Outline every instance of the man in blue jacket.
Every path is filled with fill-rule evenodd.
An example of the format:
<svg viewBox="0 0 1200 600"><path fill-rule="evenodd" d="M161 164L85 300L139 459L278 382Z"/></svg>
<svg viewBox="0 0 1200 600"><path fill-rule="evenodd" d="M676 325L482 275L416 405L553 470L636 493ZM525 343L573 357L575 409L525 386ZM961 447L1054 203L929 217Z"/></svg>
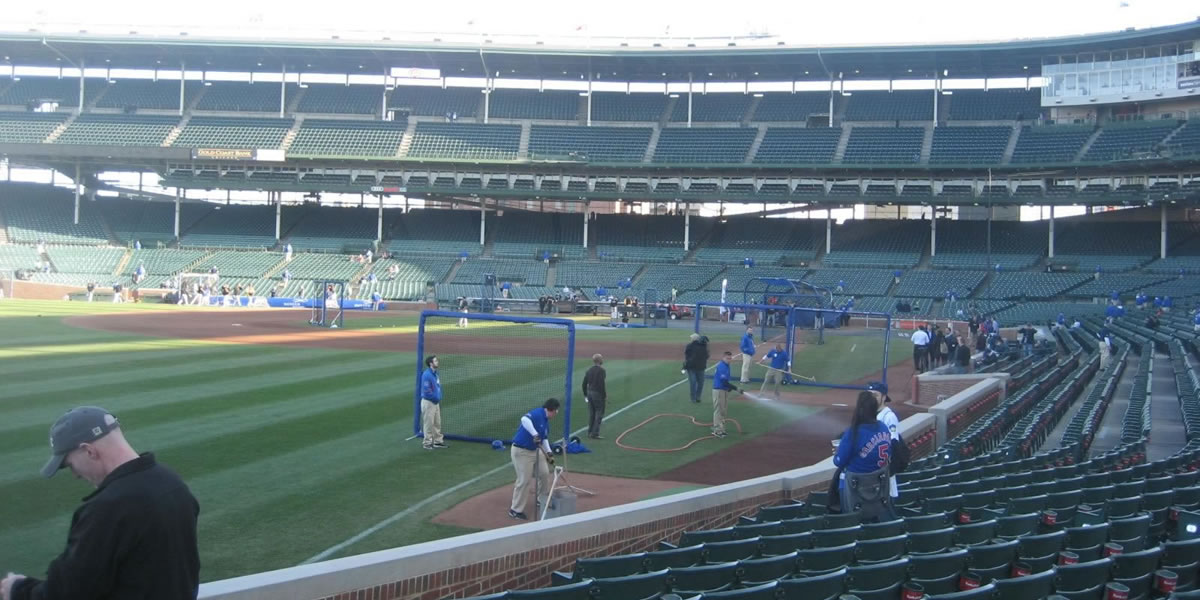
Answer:
<svg viewBox="0 0 1200 600"><path fill-rule="evenodd" d="M726 437L724 423L726 418L728 397L730 391L741 391L731 383L731 372L732 352L725 351L721 361L717 364L713 379L713 415L712 434L717 437Z"/></svg>
<svg viewBox="0 0 1200 600"><path fill-rule="evenodd" d="M443 440L440 410L440 403L442 399L442 389L438 372L439 364L437 355L431 355L425 359L426 368L421 377L421 402L423 445L424 450L443 449L447 447Z"/></svg>
<svg viewBox="0 0 1200 600"><path fill-rule="evenodd" d="M770 368L765 376L760 391L764 391L770 382L773 386L773 393L776 400L780 399L779 387L784 376L790 369L790 358L788 353L783 348L782 344L777 343L774 349L766 353L759 362L770 360ZM822 318L819 314L818 318Z"/></svg>
<svg viewBox="0 0 1200 600"><path fill-rule="evenodd" d="M545 401L541 407L531 410L521 418L520 424L512 441L510 455L517 477L514 487L512 501L508 514L513 519L528 520L525 510L528 498L529 486L536 478L537 486L537 506L545 506L550 492L549 473L549 465L553 464L549 442L549 420L557 414L560 406L559 400L552 398Z"/></svg>
<svg viewBox="0 0 1200 600"><path fill-rule="evenodd" d="M746 332L741 340L740 346L740 350L742 354L742 366L740 378L740 383L748 383L750 380L750 370L755 352L755 347L753 337L753 328L747 327Z"/></svg>

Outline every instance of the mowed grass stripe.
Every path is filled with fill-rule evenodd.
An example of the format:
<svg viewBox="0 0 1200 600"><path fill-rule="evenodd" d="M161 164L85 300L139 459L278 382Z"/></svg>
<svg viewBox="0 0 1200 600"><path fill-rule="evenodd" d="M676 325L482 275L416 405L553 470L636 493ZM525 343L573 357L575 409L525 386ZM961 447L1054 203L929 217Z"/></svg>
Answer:
<svg viewBox="0 0 1200 600"><path fill-rule="evenodd" d="M314 443L290 453L236 465L230 469L193 480L193 489L205 496L217 499L204 510L202 538L215 542L202 548L205 559L203 580L245 571L245 556L263 557L266 562L259 568L276 568L293 565L345 538L348 532L357 532L429 495L508 462L507 452L496 452L485 444L453 443L451 449L432 452L421 450L419 442L401 443L393 426L385 425L354 432L351 436ZM426 536L438 537L431 524L423 520L412 524ZM414 470L420 470L420 478L414 478Z"/></svg>
<svg viewBox="0 0 1200 600"><path fill-rule="evenodd" d="M7 397L15 397L34 394L54 394L82 387L97 389L121 390L130 387L155 386L155 382L167 379L199 375L225 376L248 369L262 368L269 369L288 362L315 360L328 361L330 355L319 355L319 350L297 352L273 348L237 348L221 353L176 360L144 361L128 357L111 367L76 368L69 371L70 375L50 378L48 370L33 370L4 386Z"/></svg>
<svg viewBox="0 0 1200 600"><path fill-rule="evenodd" d="M164 353L160 347L146 347L130 343L126 349L118 352L69 355L49 357L39 355L6 359L0 366L0 378L17 375L21 378L30 378L80 369L105 369L117 367L124 368L147 368L184 363L190 360L204 360L212 356L244 355L261 353L264 348L252 346L207 344L198 344L188 348L176 348Z"/></svg>
<svg viewBox="0 0 1200 600"><path fill-rule="evenodd" d="M372 355L375 361L361 356L342 361L323 361L319 366L299 365L287 362L288 368L263 374L260 367L249 367L238 378L226 377L203 385L195 382L197 376L189 375L180 379L168 378L158 379L160 386L148 388L136 394L119 394L109 398L97 398L128 427L141 427L164 423L174 423L178 426L222 411L264 402L278 402L306 394L309 388L329 378L341 375L362 376L386 367L386 356ZM0 459L8 458L6 452L45 445L49 424L71 405L78 404L77 400L72 402L43 403L43 407L5 411L9 421L17 426L5 429L0 439ZM199 379L217 376L213 374Z"/></svg>
<svg viewBox="0 0 1200 600"><path fill-rule="evenodd" d="M192 392L195 388L219 386L218 391L233 393L248 389L242 385L248 380L267 379L259 385L269 385L284 377L311 379L318 374L331 375L347 365L365 360L376 361L379 368L386 366L387 356L352 353L333 353L322 355L320 359L300 360L289 354L280 355L271 349L263 349L260 356L245 359L223 367L200 372L187 368L180 372L153 377L139 378L136 366L132 365L120 373L126 383L105 388L74 380L60 387L49 381L41 392L8 395L0 401L0 408L27 405L49 396L70 397L125 398L178 389L183 393ZM131 388L138 391L129 392Z"/></svg>

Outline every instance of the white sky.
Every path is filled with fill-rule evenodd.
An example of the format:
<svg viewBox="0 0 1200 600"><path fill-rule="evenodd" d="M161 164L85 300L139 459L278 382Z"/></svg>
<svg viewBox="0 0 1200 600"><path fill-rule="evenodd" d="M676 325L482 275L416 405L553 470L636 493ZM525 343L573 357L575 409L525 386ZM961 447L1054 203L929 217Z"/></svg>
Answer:
<svg viewBox="0 0 1200 600"><path fill-rule="evenodd" d="M925 43L952 41L987 41L1064 36L1179 23L1200 18L1200 5L1193 0L909 0L762 1L698 0L686 3L609 0L604 2L459 0L448 3L422 1L298 3L293 0L166 2L159 0L58 0L54 2L6 2L0 29L11 31L75 32L83 28L93 33L179 34L233 36L255 38L327 38L331 35L365 39L425 37L405 34L434 32L479 35L533 35L553 37L556 43L590 44L603 37L697 37L769 34L794 45Z"/></svg>

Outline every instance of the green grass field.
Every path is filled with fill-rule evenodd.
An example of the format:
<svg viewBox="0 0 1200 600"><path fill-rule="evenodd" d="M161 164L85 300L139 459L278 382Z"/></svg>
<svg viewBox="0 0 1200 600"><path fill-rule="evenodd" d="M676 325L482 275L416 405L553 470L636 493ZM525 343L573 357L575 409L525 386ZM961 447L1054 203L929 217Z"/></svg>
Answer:
<svg viewBox="0 0 1200 600"><path fill-rule="evenodd" d="M287 346L253 346L143 337L77 328L62 322L64 316L122 311L174 310L187 319L186 309L159 305L123 305L7 300L0 302L0 372L6 392L0 400L0 490L5 501L0 506L0 568L38 576L63 548L71 513L90 486L63 473L47 481L37 475L46 457L49 425L70 406L95 403L116 413L136 449L152 452L184 477L201 503L200 535L203 581L299 564L386 520L389 524L328 556L343 556L466 533L463 529L430 523L433 516L465 499L513 480L507 454L481 444L452 442L449 451L423 452L418 441L405 441L412 433L415 354L408 352L351 351ZM681 353L656 360L607 360L610 415L650 395L654 396L605 422L606 441L590 445L595 452L570 457L572 470L629 477L651 477L781 426L817 409L768 403L739 403L730 416L739 420L747 434L703 442L682 453L645 453L620 449L611 442L620 433L658 413L683 413L707 422L712 416L709 403L690 404L679 370ZM485 403L452 396L454 389L483 389L527 409L540 403L544 379L554 377L553 362L525 364L521 356L474 361L471 355L447 355L444 367L447 393L443 414L448 433L489 408ZM879 351L861 338L830 338L827 352L803 351L794 370L820 372L826 381L852 381L878 369ZM705 434L705 429L663 421L629 434L631 444L671 448ZM626 343L685 343L687 331L683 328L663 330L579 331L579 340L601 339ZM415 316L384 319L347 319L347 326L415 328ZM577 402L572 430L585 425L586 404ZM589 365L585 356L575 362L576 383ZM304 314L297 312L297 331L304 331ZM472 335L485 334L481 323L472 325Z"/></svg>

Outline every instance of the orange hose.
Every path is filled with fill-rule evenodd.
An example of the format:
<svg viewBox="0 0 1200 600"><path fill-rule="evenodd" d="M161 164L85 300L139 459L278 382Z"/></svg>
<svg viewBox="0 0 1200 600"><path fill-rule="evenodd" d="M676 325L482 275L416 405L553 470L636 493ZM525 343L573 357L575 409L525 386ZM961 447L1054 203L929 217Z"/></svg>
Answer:
<svg viewBox="0 0 1200 600"><path fill-rule="evenodd" d="M621 433L615 440L616 445L624 449L647 452L675 452L687 449L699 442L708 439L718 439L717 436L711 434L695 439L680 447L663 449L659 448L645 448L626 445L621 442L622 438L634 431L661 417L677 417L689 419L694 426L711 427L713 423L704 423L689 415L676 413L661 413L652 416ZM738 433L743 433L739 421L727 417L726 422L731 422L736 426Z"/></svg>

